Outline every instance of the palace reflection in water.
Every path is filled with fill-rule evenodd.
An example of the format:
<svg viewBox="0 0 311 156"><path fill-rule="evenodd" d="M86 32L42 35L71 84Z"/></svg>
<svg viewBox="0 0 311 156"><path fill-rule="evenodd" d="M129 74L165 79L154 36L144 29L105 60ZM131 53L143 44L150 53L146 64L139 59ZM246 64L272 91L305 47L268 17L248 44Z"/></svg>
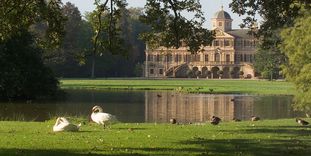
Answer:
<svg viewBox="0 0 311 156"><path fill-rule="evenodd" d="M60 101L34 101L30 103L20 102L0 102L0 120L15 120L38 121L43 121L48 120L56 116L79 116L87 118L90 114L91 108L95 105L99 105L103 107L104 111L116 115L121 122L130 122L134 123L143 122L168 122L170 118L175 118L180 122L188 123L189 122L207 122L212 115L220 116L223 120L229 121L234 117L244 120L248 120L251 115L257 115L264 119L276 119L297 117L291 108L292 96L256 96L234 95L221 95L199 94L186 94L174 92L136 91L105 91L83 90L67 90L68 96L66 100Z"/></svg>
<svg viewBox="0 0 311 156"><path fill-rule="evenodd" d="M232 95L222 95L200 94L188 94L169 92L145 92L145 122L169 122L169 118L175 118L179 122L185 123L202 122L208 121L214 115L219 117L226 122L236 118L243 120L248 120L253 115L259 116L264 119L269 119L286 118L295 116L295 112L292 111L290 105L292 97L288 96L254 96Z"/></svg>

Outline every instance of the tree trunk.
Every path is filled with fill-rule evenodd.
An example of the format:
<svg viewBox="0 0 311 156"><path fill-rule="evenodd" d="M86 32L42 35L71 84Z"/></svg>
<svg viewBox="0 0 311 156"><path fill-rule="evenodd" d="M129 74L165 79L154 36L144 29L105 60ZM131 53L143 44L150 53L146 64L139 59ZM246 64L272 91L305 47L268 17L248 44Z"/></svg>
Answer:
<svg viewBox="0 0 311 156"><path fill-rule="evenodd" d="M93 52L92 57L92 65L91 74L91 78L94 79L95 77L95 55Z"/></svg>

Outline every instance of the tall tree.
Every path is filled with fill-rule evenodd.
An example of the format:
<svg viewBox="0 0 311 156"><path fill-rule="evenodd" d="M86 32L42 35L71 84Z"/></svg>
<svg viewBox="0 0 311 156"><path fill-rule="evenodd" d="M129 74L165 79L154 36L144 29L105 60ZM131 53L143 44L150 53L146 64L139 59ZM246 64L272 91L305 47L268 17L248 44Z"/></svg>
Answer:
<svg viewBox="0 0 311 156"><path fill-rule="evenodd" d="M299 16L301 7L306 5L310 10L310 4L309 0L271 0L233 0L230 6L234 13L238 13L240 15L246 15L246 17L243 24L241 24L241 27L245 27L252 28L255 23L258 23L256 16L260 16L264 19L260 27L259 31L253 32L260 40L259 49L257 53L258 59L256 59L255 67L260 67L256 69L260 72L271 72L272 69L276 69L272 71L278 73L281 64L285 63L286 58L281 52L279 48L278 48L281 42L279 31L286 26L292 26L295 19ZM270 59L264 59L260 58L260 57L265 55ZM271 64L271 60L275 60L273 64Z"/></svg>
<svg viewBox="0 0 311 156"><path fill-rule="evenodd" d="M91 74L91 78L95 78L95 65L96 55L100 54L101 56L103 52L109 52L113 54L120 52L124 52L124 48L122 51L122 40L120 36L120 25L118 25L118 22L121 17L121 10L125 8L127 4L125 0L95 0L94 4L96 5L96 8L92 14L90 14L89 19L93 28L94 34L92 40L93 45L93 49L91 53L92 61Z"/></svg>
<svg viewBox="0 0 311 156"><path fill-rule="evenodd" d="M283 41L281 45L281 49L285 54L288 58L288 62L283 66L284 72L287 78L295 84L297 90L297 94L295 97L295 101L296 105L295 105L297 109L306 111L307 113L311 113L311 72L310 74L311 68L311 36L308 34L311 34L311 9L302 9L302 16L296 19L294 26L284 29L281 34Z"/></svg>
<svg viewBox="0 0 311 156"><path fill-rule="evenodd" d="M142 34L142 39L147 42L148 46L151 48L155 48L159 46L179 48L183 42L187 44L190 52L195 53L199 51L202 45L207 45L211 43L213 39L213 32L209 31L202 27L205 19L201 10L201 6L198 0L182 0L184 1L176 0L147 0L145 7L145 14L141 18L142 22L146 23L151 27L151 31L146 33ZM194 14L194 17L192 19L188 19L182 15L184 11L189 12Z"/></svg>
<svg viewBox="0 0 311 156"><path fill-rule="evenodd" d="M62 14L66 19L64 30L65 30L65 35L62 43L59 49L54 50L49 53L45 56L45 62L56 72L57 76L64 77L69 77L78 76L81 69L80 68L81 65L85 64L85 60L84 56L85 52L90 50L91 46L91 38L92 32L90 24L86 21L82 19L81 13L75 5L69 2L67 2L62 8Z"/></svg>
<svg viewBox="0 0 311 156"><path fill-rule="evenodd" d="M19 0L14 1L8 0L0 0L0 7L0 60L1 64L0 73L0 98L8 99L23 98L34 98L52 95L58 90L58 81L50 70L43 64L42 57L43 50L59 47L64 33L63 31L64 21L60 8L62 4L60 0L51 0L47 1L43 0L27 0L29 1ZM31 26L42 21L48 24L44 37L35 36L30 34L29 30Z"/></svg>

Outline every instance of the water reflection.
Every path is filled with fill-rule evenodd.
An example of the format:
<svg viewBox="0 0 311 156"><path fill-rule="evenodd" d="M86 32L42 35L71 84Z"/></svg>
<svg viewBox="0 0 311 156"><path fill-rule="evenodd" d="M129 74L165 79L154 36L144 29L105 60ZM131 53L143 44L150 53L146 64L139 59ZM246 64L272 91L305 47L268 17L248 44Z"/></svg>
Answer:
<svg viewBox="0 0 311 156"><path fill-rule="evenodd" d="M95 105L103 106L104 111L116 115L121 122L168 122L170 118L176 118L178 122L188 123L189 122L207 122L212 115L220 116L223 120L230 120L234 117L244 120L248 120L251 115L256 115L266 119L274 119L295 117L298 114L292 110L290 105L292 100L292 96L256 96L234 95L220 95L198 94L185 94L173 92L136 91L98 91L77 90L73 91L68 91L68 98L64 101L53 101L26 103L0 103L0 120L9 120L44 121L56 116L83 116L87 118L90 114L91 108Z"/></svg>
<svg viewBox="0 0 311 156"><path fill-rule="evenodd" d="M169 118L176 118L178 122L186 123L193 122L206 122L214 115L220 117L222 120L229 121L235 118L243 120L249 120L252 115L255 115L265 119L276 119L293 117L297 115L291 108L292 96L256 96L234 95L221 95L199 94L185 94L170 92L164 92L160 93L152 92L146 92L145 97L146 97L145 104L145 122L169 122Z"/></svg>

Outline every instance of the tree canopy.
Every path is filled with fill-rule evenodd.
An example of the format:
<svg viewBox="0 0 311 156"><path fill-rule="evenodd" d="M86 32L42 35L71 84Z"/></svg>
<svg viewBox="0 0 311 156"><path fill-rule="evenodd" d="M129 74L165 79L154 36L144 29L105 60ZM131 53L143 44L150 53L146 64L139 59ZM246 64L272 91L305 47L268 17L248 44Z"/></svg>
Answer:
<svg viewBox="0 0 311 156"><path fill-rule="evenodd" d="M264 19L260 24L260 29L256 32L252 32L259 38L260 42L256 56L255 66L256 70L260 72L264 75L264 73L279 73L280 67L281 64L285 63L286 57L281 52L279 48L280 42L281 44L280 33L281 29L293 25L295 19L300 16L300 11L302 7L310 8L310 4L309 0L270 0L233 0L230 6L234 13L238 13L240 15L246 15L241 26L251 28L258 22L256 16L260 16ZM261 57L264 56L264 58Z"/></svg>
<svg viewBox="0 0 311 156"><path fill-rule="evenodd" d="M44 39L38 40L40 43L46 47L55 47L59 46L62 41L62 38L64 34L63 28L65 19L62 16L60 7L62 6L61 0L26 0L28 1L22 0L13 0L15 1L7 0L0 0L0 24L1 22L0 29L0 40L4 40L8 39L12 36L14 36L22 29L28 30L28 28L34 24L41 22L45 22L47 24L46 35Z"/></svg>
<svg viewBox="0 0 311 156"><path fill-rule="evenodd" d="M309 113L311 113L311 72L310 74L311 68L311 36L308 34L311 34L311 11L303 8L302 12L302 16L296 19L293 26L287 28L282 31L281 36L283 42L280 47L283 53L288 57L288 61L283 67L284 73L289 80L295 83L298 92L295 99L296 103L296 108L307 111Z"/></svg>
<svg viewBox="0 0 311 156"><path fill-rule="evenodd" d="M59 47L62 41L64 21L60 8L62 4L60 0L51 0L47 1L43 0L18 0L14 1L8 0L1 0L0 11L0 65L0 99L18 99L16 98L28 99L46 97L56 95L58 91L58 81L51 70L43 64L42 55L45 49L51 49ZM39 36L31 34L31 27L38 23L45 23L46 27L45 32L43 36Z"/></svg>
<svg viewBox="0 0 311 156"><path fill-rule="evenodd" d="M155 48L160 46L169 47L179 48L183 41L189 47L189 51L195 53L199 51L202 45L207 45L212 43L213 37L213 32L206 29L202 27L202 26L205 21L205 19L201 10L201 6L198 0L185 0L181 1L175 0L147 0L145 7L145 13L141 17L141 21L145 23L151 27L151 31L142 34L141 37L147 43L150 48ZM193 19L188 19L182 15L184 11L189 12L194 14Z"/></svg>

